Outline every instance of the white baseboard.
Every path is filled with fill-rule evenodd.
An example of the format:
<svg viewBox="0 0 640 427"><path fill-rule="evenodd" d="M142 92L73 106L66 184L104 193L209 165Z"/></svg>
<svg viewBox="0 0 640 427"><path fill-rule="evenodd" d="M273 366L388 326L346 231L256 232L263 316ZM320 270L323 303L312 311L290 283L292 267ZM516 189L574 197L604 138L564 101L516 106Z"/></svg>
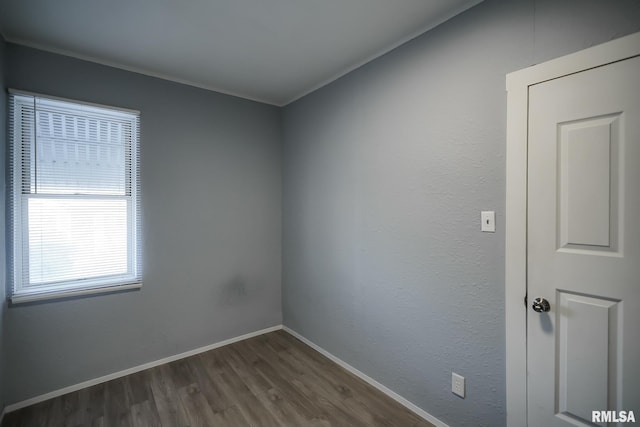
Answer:
<svg viewBox="0 0 640 427"><path fill-rule="evenodd" d="M73 385L6 406L0 417L0 424L4 414L63 395L115 379L178 360L218 348L223 346L282 329L283 325L277 325L272 327L260 330L222 341L202 347L154 361L150 362L97 378Z"/></svg>
<svg viewBox="0 0 640 427"><path fill-rule="evenodd" d="M416 405L406 399L357 369L342 360L306 338L288 327L283 325L283 330L289 333L314 349L345 369L371 385L393 399L398 402L417 415L433 424L437 427L450 427L437 418L423 410Z"/></svg>
<svg viewBox="0 0 640 427"><path fill-rule="evenodd" d="M289 333L353 374L360 378L410 410L417 415L438 427L449 427L448 425L375 380L355 368L288 327L281 325L277 325L272 327L253 332L178 354L130 368L60 389L6 406L0 414L0 425L6 414L22 408L89 387L158 366L208 351L230 344L282 329Z"/></svg>

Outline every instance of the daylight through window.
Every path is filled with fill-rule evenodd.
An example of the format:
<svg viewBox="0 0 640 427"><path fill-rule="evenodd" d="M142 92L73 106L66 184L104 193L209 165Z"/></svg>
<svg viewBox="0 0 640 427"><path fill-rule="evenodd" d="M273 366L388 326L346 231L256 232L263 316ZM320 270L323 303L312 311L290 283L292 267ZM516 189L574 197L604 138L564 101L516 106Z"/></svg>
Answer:
<svg viewBox="0 0 640 427"><path fill-rule="evenodd" d="M10 168L12 259L11 266L14 301L29 300L99 291L111 288L139 286L141 282L140 253L140 192L138 186L138 151L139 113L18 93L11 93L10 124Z"/></svg>

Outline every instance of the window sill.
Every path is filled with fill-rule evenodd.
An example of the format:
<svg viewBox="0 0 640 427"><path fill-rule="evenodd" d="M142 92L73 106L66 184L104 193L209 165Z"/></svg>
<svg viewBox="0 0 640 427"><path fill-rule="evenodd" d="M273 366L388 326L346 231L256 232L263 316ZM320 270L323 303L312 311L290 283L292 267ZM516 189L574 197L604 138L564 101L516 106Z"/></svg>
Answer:
<svg viewBox="0 0 640 427"><path fill-rule="evenodd" d="M39 301L59 299L76 297L97 294L111 293L139 289L142 287L142 283L132 283L134 284L117 285L83 289L67 290L57 292L25 293L23 294L13 295L10 299L11 304L19 304Z"/></svg>

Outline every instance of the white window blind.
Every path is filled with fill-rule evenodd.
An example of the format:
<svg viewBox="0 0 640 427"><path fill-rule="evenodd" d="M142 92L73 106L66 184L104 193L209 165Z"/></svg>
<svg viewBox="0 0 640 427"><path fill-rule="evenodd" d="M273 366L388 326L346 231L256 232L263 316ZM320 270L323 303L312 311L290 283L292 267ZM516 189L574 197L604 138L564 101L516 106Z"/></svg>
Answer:
<svg viewBox="0 0 640 427"><path fill-rule="evenodd" d="M14 92L10 97L10 222L12 242L11 259L12 300L18 301L70 295L140 285L141 281L140 224L140 202L138 152L139 113Z"/></svg>

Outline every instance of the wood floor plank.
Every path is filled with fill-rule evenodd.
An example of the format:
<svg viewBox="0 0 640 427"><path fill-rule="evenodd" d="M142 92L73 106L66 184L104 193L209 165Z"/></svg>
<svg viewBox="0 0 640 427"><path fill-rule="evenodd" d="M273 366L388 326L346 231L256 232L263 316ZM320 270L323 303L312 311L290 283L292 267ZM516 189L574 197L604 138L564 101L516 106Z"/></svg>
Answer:
<svg viewBox="0 0 640 427"><path fill-rule="evenodd" d="M163 426L184 426L188 425L185 413L177 393L177 389L172 379L170 368L166 365L162 365L150 370L150 382L149 384L154 401L156 405L158 418Z"/></svg>
<svg viewBox="0 0 640 427"><path fill-rule="evenodd" d="M271 388L270 384L261 376L257 372L254 366L248 363L232 348L228 348L223 354L228 365L240 379L253 395L264 393Z"/></svg>
<svg viewBox="0 0 640 427"><path fill-rule="evenodd" d="M299 365L298 369L304 372L300 377L300 381L294 381L293 383L299 393L307 396L314 401L322 402L327 412L332 413L340 413L340 418L344 418L354 425L371 425L367 417L362 420L362 416L356 416L360 408L353 408L347 405L346 399L352 396L351 390L345 385L339 381L333 373L328 371L313 361L309 360L304 363L300 360L281 352L280 357L284 359L288 359L292 365ZM326 372L326 377L321 373Z"/></svg>
<svg viewBox="0 0 640 427"><path fill-rule="evenodd" d="M225 362L220 356L220 352L218 351L225 347L222 348L200 354L199 356L205 365L205 367L209 373L213 375L227 372L228 366Z"/></svg>
<svg viewBox="0 0 640 427"><path fill-rule="evenodd" d="M233 427L375 427L400 426L427 427L432 425L291 335L283 331L276 331L143 371L30 406L6 415L1 427L93 426L98 427L125 426L191 427L200 426Z"/></svg>
<svg viewBox="0 0 640 427"><path fill-rule="evenodd" d="M251 394L244 397L242 401L238 403L238 410L248 422L249 425L253 427L277 427L281 426L277 419L268 411L266 411L264 407L255 395Z"/></svg>
<svg viewBox="0 0 640 427"><path fill-rule="evenodd" d="M103 421L99 422L95 420L104 420L104 412L105 382L79 391L79 393L84 393L87 397L83 412L84 417L84 425L93 425L95 421L98 425L102 425Z"/></svg>
<svg viewBox="0 0 640 427"><path fill-rule="evenodd" d="M191 384L178 390L178 394L188 420L189 426L196 427L204 427L214 425L216 420L213 412L206 399L202 394L197 384Z"/></svg>
<svg viewBox="0 0 640 427"><path fill-rule="evenodd" d="M271 389L266 392L255 395L265 409L275 418L280 426L301 426L301 427L309 425L309 420L305 417L275 389Z"/></svg>
<svg viewBox="0 0 640 427"><path fill-rule="evenodd" d="M131 415L132 425L135 427L158 427L162 425L158 416L158 411L154 402L150 400L136 403L131 406Z"/></svg>
<svg viewBox="0 0 640 427"><path fill-rule="evenodd" d="M300 402L300 398L304 398L307 402L311 402L311 407L315 410L313 414L307 414L308 419L323 420L329 420L332 425L341 425L340 420L345 421L344 425L351 425L355 426L364 425L343 406L338 403L342 398L335 394L334 386L319 378L312 373L309 366L298 361L289 360L282 350L275 350L283 347L279 346L269 346L269 350L261 353L272 365L278 367L270 372L264 368L262 372L269 378L273 380L275 385L281 387L286 390L288 385L293 396L297 396L296 401ZM316 387L321 386L325 388L319 391ZM309 406L302 403L303 410ZM285 379L286 383L282 383L281 379ZM331 391L328 395L325 390Z"/></svg>
<svg viewBox="0 0 640 427"><path fill-rule="evenodd" d="M125 387L126 377L124 377L109 381L105 384L104 411L105 415L104 417L105 421L108 426L128 427L131 426L130 411L130 406Z"/></svg>
<svg viewBox="0 0 640 427"><path fill-rule="evenodd" d="M283 366L278 366L282 359L275 359L267 353L263 351L263 355L266 360L261 360L256 363L256 369L275 389L280 390L293 407L308 420L321 419L326 419L327 415L325 410L307 394L303 393L296 389L294 384L300 374L294 373L285 369L278 369Z"/></svg>
<svg viewBox="0 0 640 427"><path fill-rule="evenodd" d="M196 356L191 361L192 371L197 379L202 393L210 406L215 413L222 413L227 409L235 404L235 403L222 389L220 385L221 380L215 375L214 377L210 376L200 356Z"/></svg>
<svg viewBox="0 0 640 427"><path fill-rule="evenodd" d="M299 341L294 337L287 334L279 337L292 342L293 346L289 347L281 354L283 358L291 358L292 363L298 363L306 358L302 355L307 355L321 366L310 364L310 371L316 374L316 380L322 382L331 381L333 386L342 396L350 409L355 410L364 405L371 414L377 418L374 424L386 425L394 420L394 416L388 421L388 414L402 413L404 417L412 418L414 422L422 420L398 403L390 399L368 384L358 380L353 374L341 368L328 370L325 363L333 363L306 345L299 345L294 341ZM354 402L347 399L357 395Z"/></svg>
<svg viewBox="0 0 640 427"><path fill-rule="evenodd" d="M231 427L237 426L239 427L246 426L250 425L246 418L242 414L240 410L239 410L237 406L232 406L224 410L221 414L226 424Z"/></svg>
<svg viewBox="0 0 640 427"><path fill-rule="evenodd" d="M168 365L174 385L178 388L182 388L187 386L193 383L194 379L187 359L181 359L167 364Z"/></svg>
<svg viewBox="0 0 640 427"><path fill-rule="evenodd" d="M129 402L133 405L145 402L149 400L151 396L151 392L149 386L149 371L142 371L127 376L125 379L125 388Z"/></svg>

